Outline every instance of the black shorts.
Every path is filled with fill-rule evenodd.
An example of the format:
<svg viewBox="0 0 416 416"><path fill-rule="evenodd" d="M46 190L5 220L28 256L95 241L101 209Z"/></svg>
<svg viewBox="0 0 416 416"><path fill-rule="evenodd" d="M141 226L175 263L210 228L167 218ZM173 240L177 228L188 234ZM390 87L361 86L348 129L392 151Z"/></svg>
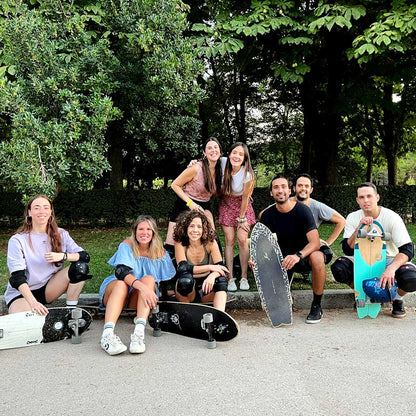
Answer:
<svg viewBox="0 0 416 416"><path fill-rule="evenodd" d="M186 206L186 204L181 198L177 197L172 210L171 212L170 219L168 219L172 222L176 222L177 219L180 214L185 211L190 210L190 208ZM195 200L194 202L199 205L205 210L207 210L211 211L211 200L204 202Z"/></svg>
<svg viewBox="0 0 416 416"><path fill-rule="evenodd" d="M47 304L46 299L46 286L48 285L44 285L43 287L37 289L31 290L32 293L36 300L44 305ZM22 296L24 295L20 294L7 303L7 308L9 308L12 303L16 300L24 297Z"/></svg>

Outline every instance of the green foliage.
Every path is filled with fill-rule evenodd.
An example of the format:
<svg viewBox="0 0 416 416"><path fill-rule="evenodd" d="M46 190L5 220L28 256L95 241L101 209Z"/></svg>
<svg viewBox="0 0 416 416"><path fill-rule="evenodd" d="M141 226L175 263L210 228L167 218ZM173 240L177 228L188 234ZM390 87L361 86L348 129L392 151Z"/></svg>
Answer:
<svg viewBox="0 0 416 416"><path fill-rule="evenodd" d="M109 68L114 67L114 60L108 50L108 41L104 39L93 40L87 31L88 16L78 14L70 5L63 8L61 1L39 2L40 8L30 8L21 3L4 18L0 20L0 41L3 45L1 59L7 69L0 80L0 112L10 117L12 125L11 138L0 143L0 169L3 187L31 195L40 192L53 196L59 187L70 189L90 189L94 182L109 166L105 156L106 144L104 135L108 122L120 115L109 97L116 83L110 80Z"/></svg>

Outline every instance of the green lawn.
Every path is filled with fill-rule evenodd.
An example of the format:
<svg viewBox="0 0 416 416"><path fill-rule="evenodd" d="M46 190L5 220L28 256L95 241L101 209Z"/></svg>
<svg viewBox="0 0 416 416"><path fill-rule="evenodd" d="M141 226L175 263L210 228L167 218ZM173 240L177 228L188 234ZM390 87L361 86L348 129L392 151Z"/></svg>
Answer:
<svg viewBox="0 0 416 416"><path fill-rule="evenodd" d="M129 228L112 228L108 229L100 228L79 228L69 229L71 235L77 243L90 253L91 257L90 271L94 278L86 283L84 290L85 293L97 293L101 283L105 277L113 273L113 269L107 263L108 259L113 255L121 241L130 234ZM14 230L6 230L2 229L0 232L0 294L4 293L9 276L6 261L7 247L7 243ZM305 278L296 275L292 287L294 289L310 289L311 287ZM345 286L335 283L328 268L327 288L345 288ZM332 230L332 225L322 225L319 230L322 238L327 238ZM332 247L336 257L342 254L340 244L341 238L339 237ZM416 224L408 225L408 229L413 241L416 242ZM249 276L250 286L254 291L255 287L253 278L250 271ZM223 246L224 244L222 232L219 228L218 230ZM166 229L161 229L161 233L164 239L166 233Z"/></svg>

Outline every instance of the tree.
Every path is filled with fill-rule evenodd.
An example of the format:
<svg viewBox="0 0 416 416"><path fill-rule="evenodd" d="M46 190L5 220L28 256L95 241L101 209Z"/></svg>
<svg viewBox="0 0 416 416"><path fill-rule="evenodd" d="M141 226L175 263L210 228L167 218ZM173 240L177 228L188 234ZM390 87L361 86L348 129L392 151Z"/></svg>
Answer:
<svg viewBox="0 0 416 416"><path fill-rule="evenodd" d="M0 69L0 114L10 120L11 129L10 134L0 145L0 175L3 186L28 195L41 192L53 196L60 187L68 189L87 189L92 187L93 183L109 166L105 156L106 143L104 134L108 123L119 115L109 96L115 86L110 73L117 67L108 47L108 42L105 38L94 40L86 29L90 16L78 13L71 3L65 4L59 1L39 1L35 9L21 1L11 7L5 1L0 25L0 41L3 47L1 57L3 65Z"/></svg>

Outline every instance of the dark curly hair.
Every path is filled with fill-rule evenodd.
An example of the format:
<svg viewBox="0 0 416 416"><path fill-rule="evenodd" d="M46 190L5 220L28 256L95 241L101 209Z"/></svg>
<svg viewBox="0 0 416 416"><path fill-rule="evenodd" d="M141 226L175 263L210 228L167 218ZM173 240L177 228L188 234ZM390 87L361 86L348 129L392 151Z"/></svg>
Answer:
<svg viewBox="0 0 416 416"><path fill-rule="evenodd" d="M191 211L186 211L180 215L176 222L173 238L175 242L180 242L184 246L189 246L188 228L192 221L196 218L200 218L202 222L203 230L201 238L201 243L205 246L216 239L216 233L214 229L205 214L201 213L200 211L194 210L189 210Z"/></svg>

